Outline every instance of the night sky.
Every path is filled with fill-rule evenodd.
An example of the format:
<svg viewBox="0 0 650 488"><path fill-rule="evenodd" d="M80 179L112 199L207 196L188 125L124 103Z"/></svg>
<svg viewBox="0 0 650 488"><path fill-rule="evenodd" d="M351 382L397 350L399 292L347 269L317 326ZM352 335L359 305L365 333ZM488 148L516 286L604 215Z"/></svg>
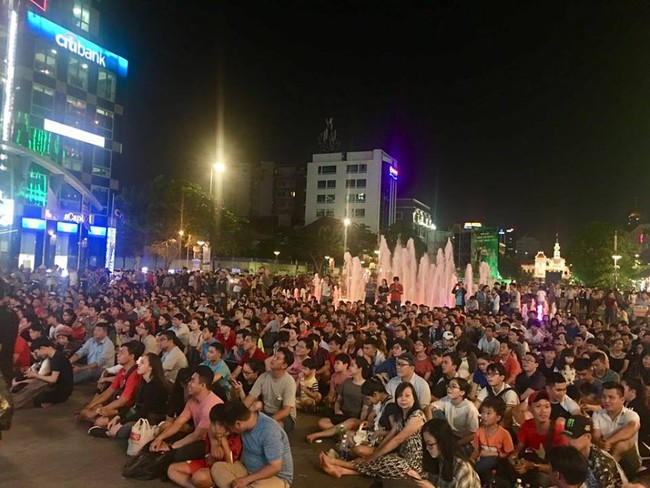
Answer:
<svg viewBox="0 0 650 488"><path fill-rule="evenodd" d="M512 226L549 242L558 230L564 236L583 221L602 219L623 224L636 199L641 211L650 211L650 3L638 1L567 1L325 2L262 2L113 0L104 3L104 31L107 47L130 59L130 70L124 132L124 164L117 174L125 186L140 183L160 173L208 181L209 165L215 158L218 86L222 86L226 161L268 160L284 163L309 162L325 117L334 117L345 151L382 148L400 160L400 195L417 197L431 206L441 227L460 221L479 220L491 225Z"/></svg>

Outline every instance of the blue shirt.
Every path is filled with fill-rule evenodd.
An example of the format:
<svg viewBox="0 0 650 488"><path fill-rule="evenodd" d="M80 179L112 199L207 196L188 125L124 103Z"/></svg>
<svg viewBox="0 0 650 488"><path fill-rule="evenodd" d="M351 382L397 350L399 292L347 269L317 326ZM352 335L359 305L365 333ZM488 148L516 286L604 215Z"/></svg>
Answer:
<svg viewBox="0 0 650 488"><path fill-rule="evenodd" d="M387 373L391 379L397 376L396 357L393 356L389 358L376 368L375 369L374 374Z"/></svg>
<svg viewBox="0 0 650 488"><path fill-rule="evenodd" d="M200 356L202 361L207 361L207 352L210 345L215 343L218 342L215 337L208 342L204 342L201 347L201 351Z"/></svg>
<svg viewBox="0 0 650 488"><path fill-rule="evenodd" d="M293 477L293 462L288 437L280 425L270 417L260 412L254 428L241 434L243 450L242 455L242 461L248 472L253 474L271 462L281 459L281 467L279 472L276 476L291 485Z"/></svg>
<svg viewBox="0 0 650 488"><path fill-rule="evenodd" d="M97 363L99 370L102 370L115 365L115 347L112 341L107 337L100 342L93 338L88 339L80 349L76 353L77 356L82 357L87 357L87 364Z"/></svg>
<svg viewBox="0 0 650 488"><path fill-rule="evenodd" d="M215 375L220 373L221 377L219 383L222 388L228 392L229 392L231 387L229 381L231 374L229 368L223 360L221 360L213 366L209 361L205 361L200 364L208 367L212 370Z"/></svg>

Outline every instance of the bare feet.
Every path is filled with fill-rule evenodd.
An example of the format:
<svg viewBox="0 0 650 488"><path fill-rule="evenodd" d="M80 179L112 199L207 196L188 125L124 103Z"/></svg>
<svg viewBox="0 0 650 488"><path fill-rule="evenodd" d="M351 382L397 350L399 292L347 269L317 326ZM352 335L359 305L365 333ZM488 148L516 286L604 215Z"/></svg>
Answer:
<svg viewBox="0 0 650 488"><path fill-rule="evenodd" d="M48 408L52 406L52 404L50 403L42 403L41 406L41 408Z"/></svg>
<svg viewBox="0 0 650 488"><path fill-rule="evenodd" d="M321 466L325 473L336 478L342 477L342 472L340 468L332 464L330 459L325 453L321 452L319 455L320 461Z"/></svg>

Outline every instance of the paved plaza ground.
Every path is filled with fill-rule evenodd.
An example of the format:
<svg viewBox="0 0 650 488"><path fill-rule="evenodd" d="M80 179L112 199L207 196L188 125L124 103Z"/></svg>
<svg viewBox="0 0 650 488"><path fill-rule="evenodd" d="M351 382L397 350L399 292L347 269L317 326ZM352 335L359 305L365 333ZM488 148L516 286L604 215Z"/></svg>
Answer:
<svg viewBox="0 0 650 488"><path fill-rule="evenodd" d="M135 481L122 478L121 469L126 460L125 447L115 440L93 438L87 435L87 427L75 421L73 415L91 396L90 385L76 390L67 404L55 406L45 410L35 409L23 410L15 413L12 429L4 434L0 450L0 486L11 488L53 487L72 488L134 487L151 488L160 486L173 487L173 483L158 481ZM372 480L360 477L347 477L335 481L320 471L317 459L318 450L333 447L333 441L312 445L305 442L305 435L313 431L317 419L313 416L301 415L296 430L290 435L294 464L294 488L311 488L336 486L346 488L368 488Z"/></svg>

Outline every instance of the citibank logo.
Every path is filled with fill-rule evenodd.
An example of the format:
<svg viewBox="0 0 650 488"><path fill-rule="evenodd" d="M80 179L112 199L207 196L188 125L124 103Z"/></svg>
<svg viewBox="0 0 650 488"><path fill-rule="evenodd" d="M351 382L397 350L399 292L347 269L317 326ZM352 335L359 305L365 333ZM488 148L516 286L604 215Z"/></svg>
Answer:
<svg viewBox="0 0 650 488"><path fill-rule="evenodd" d="M64 35L56 33L55 40L57 44L65 49L89 60L90 61L95 63L102 67L106 67L106 59L104 55L83 45L75 35L71 33L67 33Z"/></svg>

